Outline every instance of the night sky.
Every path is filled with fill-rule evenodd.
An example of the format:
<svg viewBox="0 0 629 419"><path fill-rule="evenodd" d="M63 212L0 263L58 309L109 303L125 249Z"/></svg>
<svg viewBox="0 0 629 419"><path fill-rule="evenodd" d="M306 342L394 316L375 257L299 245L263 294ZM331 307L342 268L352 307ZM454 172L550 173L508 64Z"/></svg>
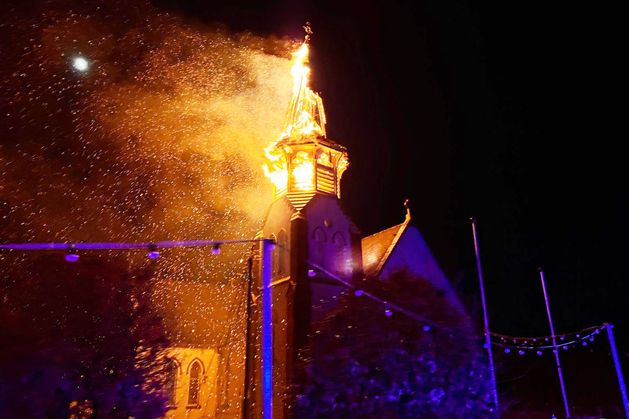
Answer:
<svg viewBox="0 0 629 419"><path fill-rule="evenodd" d="M492 329L513 336L549 334L537 267L544 266L557 331L569 331L604 322L615 323L625 369L629 368L629 324L625 313L629 301L624 262L628 229L629 196L622 144L624 140L619 92L621 37L618 11L595 5L497 2L493 4L449 0L421 2L304 1L246 2L161 1L162 5L204 21L220 21L235 29L300 37L302 22L311 21L315 34L312 41L313 86L325 99L329 135L349 148L351 164L344 182L344 203L361 230L368 234L402 221L404 198L411 199L414 219L450 277L478 311L477 279L474 271L469 216L477 216ZM566 366L573 396L593 404L606 398L618 400L615 384L611 362L596 355L608 351L601 342L594 349L567 356ZM499 377L507 398L520 392L537 393L538 404L553 403L559 413L560 400L552 362L513 362L498 356L504 372Z"/></svg>
<svg viewBox="0 0 629 419"><path fill-rule="evenodd" d="M565 331L604 321L618 323L620 339L629 344L629 327L623 315L628 302L623 255L626 248L628 199L620 123L621 108L615 106L618 94L620 30L613 10L529 3L526 7L491 5L482 6L453 1L425 2L245 2L159 1L159 5L206 22L221 22L233 29L300 37L302 22L311 21L315 34L312 41L313 86L325 99L329 135L349 148L351 163L344 185L344 203L362 231L368 234L403 220L403 198L411 198L414 219L453 281L464 275L467 282L476 282L471 259L470 215L478 218L492 321L496 329L510 334L546 333L547 326L537 268L545 267L557 328Z"/></svg>
<svg viewBox="0 0 629 419"><path fill-rule="evenodd" d="M622 120L626 107L620 91L620 62L627 46L622 45L620 12L595 5L534 3L481 5L457 0L389 2L339 1L187 1L159 0L157 6L203 24L220 22L232 31L250 31L257 35L301 38L303 22L311 21L314 32L312 47L313 88L322 94L328 119L328 135L349 149L351 165L344 178L343 203L364 235L403 221L403 199L410 198L414 220L443 267L472 308L478 314L477 278L474 269L469 216L477 216L492 329L512 335L548 334L548 330L537 268L545 268L556 330L565 332L605 322L615 323L625 369L629 372L629 322L625 313L629 302L625 263L626 239L629 235L629 193L622 146L627 137ZM555 392L552 364L508 366L509 360L499 357L505 371L499 378L511 396L520 388L532 394L535 380L549 380L541 391ZM602 387L615 385L612 365L585 350L568 358L566 369L585 369L581 380L605 379ZM595 352L606 353L606 347L599 342ZM599 377L590 370L607 370ZM518 382L518 368L526 373ZM587 394L575 386L573 394Z"/></svg>

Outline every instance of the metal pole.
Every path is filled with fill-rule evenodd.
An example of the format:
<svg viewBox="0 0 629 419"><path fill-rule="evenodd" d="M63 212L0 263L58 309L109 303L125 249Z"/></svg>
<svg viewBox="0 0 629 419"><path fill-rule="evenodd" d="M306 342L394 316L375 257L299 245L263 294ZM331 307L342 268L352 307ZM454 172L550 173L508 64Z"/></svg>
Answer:
<svg viewBox="0 0 629 419"><path fill-rule="evenodd" d="M570 418L570 413L564 381L561 367L558 348L556 344L556 337L552 320L547 292L545 282L544 271L540 268L539 270L540 276L546 308L550 329L553 348L553 352L555 357L557 369L563 400L566 416L566 418Z"/></svg>
<svg viewBox="0 0 629 419"><path fill-rule="evenodd" d="M607 331L612 357L614 362L619 386L622 398L623 405L625 412L626 418L629 419L629 401L621 367L618 355L614 337L613 332L613 326L606 323L605 327Z"/></svg>
<svg viewBox="0 0 629 419"><path fill-rule="evenodd" d="M491 375L494 404L496 411L496 416L500 418L500 412L497 388L496 377L493 359L493 355L491 343L489 324L484 285L477 234L476 221L474 218L470 218L472 226L477 271L479 280L481 298L483 313L485 340L485 344L488 354L489 367Z"/></svg>
<svg viewBox="0 0 629 419"><path fill-rule="evenodd" d="M261 283L262 305L262 326L261 347L262 381L262 413L263 419L272 419L273 413L273 367L272 362L273 352L272 307L272 290L271 286L272 268L272 252L274 245L274 241L270 239L264 239L262 243L262 274Z"/></svg>
<svg viewBox="0 0 629 419"><path fill-rule="evenodd" d="M250 256L247 261L247 287L246 326L246 345L245 350L246 354L245 361L245 375L244 398L244 403L242 411L242 418L245 419L249 416L250 392L250 381L253 379L250 377L251 371L251 362L254 362L251 358L253 351L251 339L252 309L252 295L253 277L252 273L253 267L253 256Z"/></svg>

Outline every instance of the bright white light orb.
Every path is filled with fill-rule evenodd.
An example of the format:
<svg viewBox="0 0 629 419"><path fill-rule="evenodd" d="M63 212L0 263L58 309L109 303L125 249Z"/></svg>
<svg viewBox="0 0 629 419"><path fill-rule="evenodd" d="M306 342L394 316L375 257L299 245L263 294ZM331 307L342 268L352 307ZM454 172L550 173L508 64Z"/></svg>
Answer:
<svg viewBox="0 0 629 419"><path fill-rule="evenodd" d="M73 58L72 63L73 68L77 70L77 71L84 72L88 70L89 66L89 62L85 58L78 56L80 57L77 57Z"/></svg>

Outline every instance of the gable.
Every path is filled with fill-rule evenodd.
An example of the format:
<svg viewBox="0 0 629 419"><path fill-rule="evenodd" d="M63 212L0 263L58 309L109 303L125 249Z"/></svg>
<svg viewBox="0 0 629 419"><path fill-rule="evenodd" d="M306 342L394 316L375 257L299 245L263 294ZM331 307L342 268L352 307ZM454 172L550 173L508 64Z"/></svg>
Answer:
<svg viewBox="0 0 629 419"><path fill-rule="evenodd" d="M361 242L362 246L362 256L363 268L365 275L369 277L378 275L384 264L395 246L397 241L406 227L407 223L405 222L369 236L363 238Z"/></svg>
<svg viewBox="0 0 629 419"><path fill-rule="evenodd" d="M393 273L405 270L425 279L435 287L444 292L446 298L458 308L464 310L461 303L426 242L416 227L408 225L400 234L390 252L387 258L383 260L382 267L379 272L379 278L384 279L390 277Z"/></svg>

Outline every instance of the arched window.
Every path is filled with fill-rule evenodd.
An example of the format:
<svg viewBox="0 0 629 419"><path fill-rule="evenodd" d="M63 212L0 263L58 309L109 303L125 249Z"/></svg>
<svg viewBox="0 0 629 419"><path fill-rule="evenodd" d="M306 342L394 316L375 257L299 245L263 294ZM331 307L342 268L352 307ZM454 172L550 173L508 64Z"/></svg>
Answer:
<svg viewBox="0 0 629 419"><path fill-rule="evenodd" d="M288 244L286 231L281 229L277 236L277 244L276 248L278 249L277 256L277 270L278 276L284 276L288 274Z"/></svg>
<svg viewBox="0 0 629 419"><path fill-rule="evenodd" d="M201 374L202 369L199 361L195 360L191 365L189 372L189 378L188 401L188 406L199 406L199 398Z"/></svg>
<svg viewBox="0 0 629 419"><path fill-rule="evenodd" d="M175 406L176 404L175 395L176 397L176 391L178 371L178 365L176 361L170 358L166 366L166 374L165 393L168 400L168 406Z"/></svg>
<svg viewBox="0 0 629 419"><path fill-rule="evenodd" d="M327 240L327 235L324 229L319 225L313 232L311 237L313 244L313 257L314 261L318 263L322 263L325 251L325 247Z"/></svg>
<svg viewBox="0 0 629 419"><path fill-rule="evenodd" d="M320 242L325 243L327 240L327 236L325 231L321 226L317 226L314 230L312 234L312 240L316 242Z"/></svg>

